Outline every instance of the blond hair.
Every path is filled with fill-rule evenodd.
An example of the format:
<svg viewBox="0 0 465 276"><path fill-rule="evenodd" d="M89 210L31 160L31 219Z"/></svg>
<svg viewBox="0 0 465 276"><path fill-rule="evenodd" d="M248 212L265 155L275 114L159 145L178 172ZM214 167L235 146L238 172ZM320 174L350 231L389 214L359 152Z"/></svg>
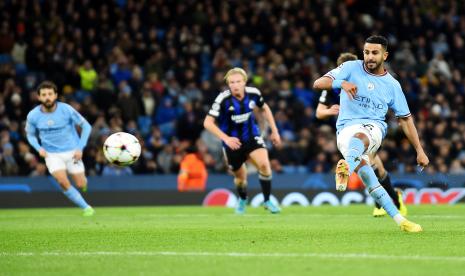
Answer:
<svg viewBox="0 0 465 276"><path fill-rule="evenodd" d="M343 63L350 60L356 60L359 58L356 55L349 52L345 52L340 54L337 60L337 64L338 66Z"/></svg>
<svg viewBox="0 0 465 276"><path fill-rule="evenodd" d="M229 81L229 77L234 74L239 74L243 76L244 82L247 82L248 78L247 74L244 69L238 67L234 67L227 72L224 77L225 82L228 83Z"/></svg>

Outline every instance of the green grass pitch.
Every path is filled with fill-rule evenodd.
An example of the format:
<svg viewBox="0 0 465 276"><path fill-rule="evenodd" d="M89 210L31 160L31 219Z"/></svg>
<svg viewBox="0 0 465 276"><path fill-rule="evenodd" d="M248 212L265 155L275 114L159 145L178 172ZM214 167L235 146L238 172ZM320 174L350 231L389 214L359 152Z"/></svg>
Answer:
<svg viewBox="0 0 465 276"><path fill-rule="evenodd" d="M249 208L247 214L242 216L233 215L233 209L193 207L143 207L97 208L96 216L89 218L81 217L78 208L25 209L0 210L0 275L265 275L465 275L465 205L443 206L409 206L409 218L423 226L425 232L414 234L401 232L390 218L372 218L371 207L363 205L353 205L349 207L284 207L282 214L272 215L259 208Z"/></svg>

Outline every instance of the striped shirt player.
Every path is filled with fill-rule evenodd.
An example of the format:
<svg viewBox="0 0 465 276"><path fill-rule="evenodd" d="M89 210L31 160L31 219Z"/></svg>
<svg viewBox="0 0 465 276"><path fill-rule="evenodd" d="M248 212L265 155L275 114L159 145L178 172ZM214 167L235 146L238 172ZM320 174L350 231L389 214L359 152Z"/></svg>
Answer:
<svg viewBox="0 0 465 276"><path fill-rule="evenodd" d="M330 106L335 104L339 104L339 98L340 90L323 90L319 98L319 103L324 105L326 106Z"/></svg>
<svg viewBox="0 0 465 276"><path fill-rule="evenodd" d="M242 100L233 97L230 90L224 91L217 96L208 114L214 117L218 120L218 124L221 130L228 135L239 139L244 146L239 152L235 153L223 142L224 148L227 154L229 164L231 165L233 171L237 170L247 158L247 155L256 148L265 147L264 141L260 134L260 130L254 114L254 107L263 108L264 101L259 90L253 87L245 87L245 94Z"/></svg>
<svg viewBox="0 0 465 276"><path fill-rule="evenodd" d="M249 158L257 168L264 197L264 206L272 213L280 213L280 208L270 201L272 173L267 150L263 139L260 133L259 127L255 117L255 112L268 124L271 130L270 139L273 144L277 146L281 143L280 137L270 108L266 105L260 92L257 88L246 86L247 78L246 72L241 68L233 68L226 73L225 80L229 89L222 92L217 96L206 117L204 123L204 127L213 134L222 140L224 152L228 165L234 176L234 181L240 198L236 209L236 213L243 214L247 203L247 170L244 164Z"/></svg>

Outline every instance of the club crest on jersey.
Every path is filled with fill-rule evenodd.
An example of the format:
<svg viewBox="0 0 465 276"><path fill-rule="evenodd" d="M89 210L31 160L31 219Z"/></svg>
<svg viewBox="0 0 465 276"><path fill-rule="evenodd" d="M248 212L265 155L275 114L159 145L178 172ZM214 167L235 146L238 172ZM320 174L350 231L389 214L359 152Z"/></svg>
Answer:
<svg viewBox="0 0 465 276"><path fill-rule="evenodd" d="M230 111L234 111L234 107L232 106L230 106L228 110Z"/></svg>
<svg viewBox="0 0 465 276"><path fill-rule="evenodd" d="M53 126L54 125L54 121L52 120L48 120L47 123L48 126Z"/></svg>
<svg viewBox="0 0 465 276"><path fill-rule="evenodd" d="M256 105L255 101L250 101L249 104L249 108L252 109L256 106Z"/></svg>
<svg viewBox="0 0 465 276"><path fill-rule="evenodd" d="M371 82L367 84L367 90L372 91L370 90L374 90L375 87L373 83L371 83Z"/></svg>

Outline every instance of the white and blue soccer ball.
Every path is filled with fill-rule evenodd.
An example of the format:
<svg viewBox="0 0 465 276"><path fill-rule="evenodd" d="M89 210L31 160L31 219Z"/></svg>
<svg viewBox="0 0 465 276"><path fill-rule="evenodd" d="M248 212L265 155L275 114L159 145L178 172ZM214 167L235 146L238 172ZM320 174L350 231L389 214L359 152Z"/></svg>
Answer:
<svg viewBox="0 0 465 276"><path fill-rule="evenodd" d="M103 152L108 162L115 165L120 166L127 166L132 164L137 161L141 153L141 146L137 138L131 134L124 132L118 132L109 136L105 141L103 147Z"/></svg>

